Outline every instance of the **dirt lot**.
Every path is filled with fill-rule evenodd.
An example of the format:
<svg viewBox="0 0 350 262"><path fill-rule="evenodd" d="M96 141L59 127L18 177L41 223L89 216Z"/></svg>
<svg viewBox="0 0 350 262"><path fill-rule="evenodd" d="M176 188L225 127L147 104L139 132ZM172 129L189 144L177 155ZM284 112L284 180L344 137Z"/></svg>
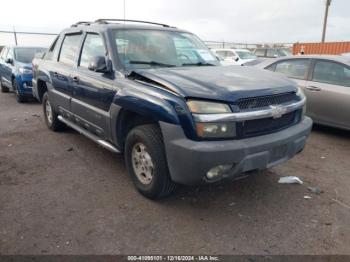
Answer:
<svg viewBox="0 0 350 262"><path fill-rule="evenodd" d="M149 201L136 192L126 172L122 156L108 152L74 131L69 130L62 133L53 133L45 127L40 104L34 103L18 104L12 94L0 94L0 254L169 254L350 254L350 133L327 128L315 127L304 151L292 160L265 173L237 181L201 187L182 187L170 198L157 202ZM304 181L304 185L282 185L277 183L280 176L297 175ZM310 186L320 187L323 193L319 195L308 192ZM312 196L309 200L304 199L305 195Z"/></svg>

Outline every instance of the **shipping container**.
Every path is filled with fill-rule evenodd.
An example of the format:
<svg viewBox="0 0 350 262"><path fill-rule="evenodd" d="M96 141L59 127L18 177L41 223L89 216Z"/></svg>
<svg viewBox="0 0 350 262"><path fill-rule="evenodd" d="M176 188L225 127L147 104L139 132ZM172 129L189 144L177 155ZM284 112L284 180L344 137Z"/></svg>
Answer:
<svg viewBox="0 0 350 262"><path fill-rule="evenodd" d="M303 50L305 55L306 54L319 54L338 55L350 52L350 42L327 42L323 43L295 43L293 46L293 54L295 55L300 54Z"/></svg>

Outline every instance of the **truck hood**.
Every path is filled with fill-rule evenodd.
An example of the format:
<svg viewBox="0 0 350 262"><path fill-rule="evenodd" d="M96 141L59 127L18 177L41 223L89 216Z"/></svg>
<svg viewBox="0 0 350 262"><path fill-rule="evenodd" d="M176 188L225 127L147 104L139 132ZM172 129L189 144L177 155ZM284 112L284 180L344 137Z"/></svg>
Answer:
<svg viewBox="0 0 350 262"><path fill-rule="evenodd" d="M230 66L197 66L195 67L182 67L170 68L148 69L138 69L133 71L130 75L131 78L156 85L171 91L186 98L192 98L227 101L230 102L243 98L270 95L288 92L293 92L297 90L296 84L292 81L285 77L267 70L263 70L252 67Z"/></svg>

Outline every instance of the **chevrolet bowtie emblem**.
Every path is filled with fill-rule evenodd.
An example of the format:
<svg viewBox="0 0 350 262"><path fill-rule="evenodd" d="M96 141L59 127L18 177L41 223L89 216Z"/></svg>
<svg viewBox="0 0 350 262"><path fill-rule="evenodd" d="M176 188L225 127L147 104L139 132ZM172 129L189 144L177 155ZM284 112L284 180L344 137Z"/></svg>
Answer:
<svg viewBox="0 0 350 262"><path fill-rule="evenodd" d="M271 114L274 119L282 117L282 115L284 115L287 111L287 109L281 106L277 105L270 105L271 113Z"/></svg>

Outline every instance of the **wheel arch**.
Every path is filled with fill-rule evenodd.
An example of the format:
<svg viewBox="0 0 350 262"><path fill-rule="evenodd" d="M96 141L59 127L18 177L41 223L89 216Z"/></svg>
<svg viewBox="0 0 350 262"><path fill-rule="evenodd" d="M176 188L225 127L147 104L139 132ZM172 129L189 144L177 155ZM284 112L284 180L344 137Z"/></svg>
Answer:
<svg viewBox="0 0 350 262"><path fill-rule="evenodd" d="M45 81L41 79L38 79L37 82L37 90L40 103L41 101L42 103L43 96L47 90L47 86Z"/></svg>
<svg viewBox="0 0 350 262"><path fill-rule="evenodd" d="M133 128L139 125L152 123L159 126L159 122L165 122L175 124L180 124L180 121L174 106L162 96L157 97L154 95L129 89L121 92L116 96L112 105L112 109L113 113L111 114L112 126L112 135L116 143L121 150L123 150L127 133Z"/></svg>
<svg viewBox="0 0 350 262"><path fill-rule="evenodd" d="M149 116L143 115L134 111L126 109L121 109L119 113L117 118L115 130L116 130L116 138L118 146L121 150L123 150L125 145L126 138L129 132L134 128L141 125L149 124L153 124L158 126L159 128L159 121Z"/></svg>

